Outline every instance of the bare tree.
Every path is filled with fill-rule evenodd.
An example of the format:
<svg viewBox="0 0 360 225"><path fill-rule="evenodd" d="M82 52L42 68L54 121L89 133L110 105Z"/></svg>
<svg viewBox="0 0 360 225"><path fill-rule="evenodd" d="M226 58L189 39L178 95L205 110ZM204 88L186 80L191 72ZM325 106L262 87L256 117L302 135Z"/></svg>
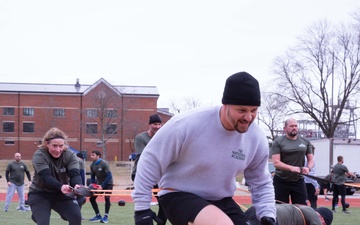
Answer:
<svg viewBox="0 0 360 225"><path fill-rule="evenodd" d="M258 120L262 122L267 128L270 133L270 135L269 139L274 140L278 135L281 130L282 132L282 126L284 119L284 118L288 113L288 109L287 104L288 106L287 98L285 98L276 94L269 92L263 92L262 95L262 103L260 108L259 106L258 116Z"/></svg>
<svg viewBox="0 0 360 225"><path fill-rule="evenodd" d="M106 160L106 145L107 141L117 135L123 125L123 114L128 108L121 104L122 102L121 97L118 92L109 89L99 90L100 91L95 92L91 99L91 103L92 107L85 110L85 114L88 118L87 122L89 123L85 124L87 131L86 133L90 134L97 139L99 144L102 148L102 157ZM90 123L93 122L93 124Z"/></svg>
<svg viewBox="0 0 360 225"><path fill-rule="evenodd" d="M359 28L360 22L359 20L356 27L351 24L342 24L338 26L332 26L326 21L320 21L309 28L304 36L299 37L299 43L295 48L291 49L283 56L276 59L274 65L274 72L277 77L276 81L277 85L277 95L290 101L289 107L292 113L304 113L310 116L318 125L326 137L330 138L334 136L337 126L348 122L343 116L344 110L350 101L358 92L357 88L360 82L360 35Z"/></svg>
<svg viewBox="0 0 360 225"><path fill-rule="evenodd" d="M172 112L176 114L180 113L180 112L195 108L200 107L202 104L200 99L195 97L184 97L181 101L173 100L170 102Z"/></svg>
<svg viewBox="0 0 360 225"><path fill-rule="evenodd" d="M201 106L201 100L199 98L195 97L187 97L185 98L184 99L184 109L187 110L199 107Z"/></svg>

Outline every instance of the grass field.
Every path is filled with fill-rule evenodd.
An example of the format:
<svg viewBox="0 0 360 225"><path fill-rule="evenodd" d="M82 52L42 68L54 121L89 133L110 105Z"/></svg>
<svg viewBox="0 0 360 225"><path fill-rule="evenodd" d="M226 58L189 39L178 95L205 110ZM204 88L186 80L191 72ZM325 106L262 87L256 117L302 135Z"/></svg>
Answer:
<svg viewBox="0 0 360 225"><path fill-rule="evenodd" d="M119 207L116 203L112 203L112 206L110 211L109 222L108 224L119 225L134 225L133 213L134 215L133 207L133 203L127 203L124 207ZM10 211L6 212L1 211L1 224L9 225L30 224L35 224L31 219L31 212L20 212L16 210L17 203L13 202L10 207ZM334 214L334 218L333 225L355 225L359 224L360 218L360 208L351 208L351 214L344 214L340 211ZM83 217L87 218L81 224L95 224L88 222L88 219L93 217L94 213L89 203L86 203L83 207L82 211ZM60 218L58 214L53 211L51 218L51 225L67 225L68 223ZM100 211L104 212L104 203L99 203ZM157 212L158 208L157 206L152 206L152 210ZM2 201L0 205L3 209L4 204ZM167 223L169 225L171 224L168 221ZM246 207L250 207L247 204Z"/></svg>

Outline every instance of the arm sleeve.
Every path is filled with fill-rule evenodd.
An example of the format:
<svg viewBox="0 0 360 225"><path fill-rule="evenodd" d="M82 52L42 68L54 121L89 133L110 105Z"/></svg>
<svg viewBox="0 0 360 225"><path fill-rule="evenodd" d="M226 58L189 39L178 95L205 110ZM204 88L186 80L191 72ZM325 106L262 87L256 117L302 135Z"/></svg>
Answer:
<svg viewBox="0 0 360 225"><path fill-rule="evenodd" d="M103 188L110 182L108 181L112 180L112 174L110 171L106 173L106 180L105 178L104 183L103 181L101 185Z"/></svg>
<svg viewBox="0 0 360 225"><path fill-rule="evenodd" d="M275 154L280 154L281 152L280 141L280 137L276 139L273 141L270 151L271 149L270 153L270 157L271 156Z"/></svg>
<svg viewBox="0 0 360 225"><path fill-rule="evenodd" d="M27 169L25 172L27 177L30 182L31 180L31 176L29 171Z"/></svg>
<svg viewBox="0 0 360 225"><path fill-rule="evenodd" d="M9 182L9 173L11 173L7 170L6 169L5 178L6 176L6 181Z"/></svg>
<svg viewBox="0 0 360 225"><path fill-rule="evenodd" d="M82 184L85 185L85 172L82 168L82 170L80 170L80 175L82 180Z"/></svg>
<svg viewBox="0 0 360 225"><path fill-rule="evenodd" d="M77 184L81 185L82 184L82 180L81 178L79 169L71 169L70 171L69 169L70 185L73 187Z"/></svg>
<svg viewBox="0 0 360 225"><path fill-rule="evenodd" d="M44 185L48 187L49 188L56 190L61 190L61 188L63 184L57 180L51 175L50 170L51 169L44 169L38 173L40 177L44 182Z"/></svg>
<svg viewBox="0 0 360 225"><path fill-rule="evenodd" d="M91 172L90 183L96 183L95 180L95 173Z"/></svg>
<svg viewBox="0 0 360 225"><path fill-rule="evenodd" d="M26 164L23 163L24 168L24 172L25 172L27 177L30 182L31 180L31 176L29 171L26 165Z"/></svg>

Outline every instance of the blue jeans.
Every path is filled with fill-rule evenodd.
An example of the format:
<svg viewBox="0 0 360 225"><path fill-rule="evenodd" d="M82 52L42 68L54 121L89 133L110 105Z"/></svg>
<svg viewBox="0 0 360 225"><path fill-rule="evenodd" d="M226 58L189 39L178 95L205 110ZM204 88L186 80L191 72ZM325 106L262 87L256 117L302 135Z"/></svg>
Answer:
<svg viewBox="0 0 360 225"><path fill-rule="evenodd" d="M13 183L11 183L10 186L8 186L7 190L5 206L4 205L4 210L8 210L14 194L16 189L19 199L19 205L20 209L25 209L25 194L24 189L25 191L24 185L22 185L18 186Z"/></svg>

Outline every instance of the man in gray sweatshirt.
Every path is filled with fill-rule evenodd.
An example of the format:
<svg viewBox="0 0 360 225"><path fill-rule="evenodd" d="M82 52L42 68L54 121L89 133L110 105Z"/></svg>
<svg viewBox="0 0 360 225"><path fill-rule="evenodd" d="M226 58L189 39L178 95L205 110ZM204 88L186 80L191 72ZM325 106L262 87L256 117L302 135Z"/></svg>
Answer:
<svg viewBox="0 0 360 225"><path fill-rule="evenodd" d="M261 128L254 122L260 102L260 90L258 82L254 77L245 72L239 72L229 77L226 82L222 100L222 106L217 106L191 110L175 116L161 128L144 149L139 161L132 196L135 206L135 225L148 225L153 224L153 219L158 222L157 216L150 208L153 185L158 184L160 189L159 200L168 219L173 225L192 224L200 224L245 225L247 220L244 213L232 198L236 189L235 180L237 175L243 172L252 193L252 202L258 217L262 224L275 224L276 213L273 184L268 168L269 148L267 139Z"/></svg>

